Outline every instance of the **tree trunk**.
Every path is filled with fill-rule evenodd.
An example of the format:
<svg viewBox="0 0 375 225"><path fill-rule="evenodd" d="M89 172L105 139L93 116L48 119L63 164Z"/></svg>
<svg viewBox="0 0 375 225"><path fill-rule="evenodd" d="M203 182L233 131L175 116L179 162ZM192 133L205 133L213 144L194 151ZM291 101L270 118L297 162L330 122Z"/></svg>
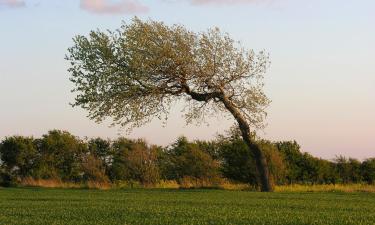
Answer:
<svg viewBox="0 0 375 225"><path fill-rule="evenodd" d="M241 130L243 138L245 142L249 148L253 153L255 159L256 165L256 167L258 171L259 179L261 186L261 191L264 192L272 192L273 190L273 186L270 175L269 170L267 165L267 161L263 152L256 143L254 143L251 139L251 138L250 134L246 134Z"/></svg>
<svg viewBox="0 0 375 225"><path fill-rule="evenodd" d="M232 103L225 95L221 99L225 106L227 110L229 110L234 117L238 123L240 130L242 134L242 137L248 147L253 154L255 158L256 166L259 174L258 174L262 192L273 192L273 186L268 168L266 159L263 152L256 143L252 140L251 136L250 127L248 123L241 113Z"/></svg>

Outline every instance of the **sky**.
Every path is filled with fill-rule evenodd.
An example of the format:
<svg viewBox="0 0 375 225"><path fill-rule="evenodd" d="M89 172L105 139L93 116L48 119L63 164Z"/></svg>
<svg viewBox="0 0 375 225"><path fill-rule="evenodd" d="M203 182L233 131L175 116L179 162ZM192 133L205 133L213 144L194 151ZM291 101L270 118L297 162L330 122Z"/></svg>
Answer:
<svg viewBox="0 0 375 225"><path fill-rule="evenodd" d="M268 107L267 128L257 132L260 136L274 141L295 140L302 146L302 150L315 156L331 159L338 155L363 159L375 156L375 1L368 0L165 0L32 0L0 0L0 139L13 135L28 135L39 137L52 129L66 130L80 137L102 137L115 138L119 136L134 138L144 138L151 143L163 145L171 143L179 136L184 135L191 139L211 139L228 129L235 121L221 118L210 118L207 125L187 125L181 117L181 105L175 106L166 125L157 120L129 133L118 127L109 127L109 123L97 124L86 117L87 111L69 106L74 99L74 93L69 92L73 86L69 80L68 65L64 58L68 48L73 45L72 38L76 35L85 35L91 30L117 29L123 22L129 22L132 17L162 21L168 24L181 24L194 31L203 31L211 27L217 27L230 34L232 38L241 42L244 47L257 51L264 50L269 53L272 63L265 77L265 91L273 103Z"/></svg>

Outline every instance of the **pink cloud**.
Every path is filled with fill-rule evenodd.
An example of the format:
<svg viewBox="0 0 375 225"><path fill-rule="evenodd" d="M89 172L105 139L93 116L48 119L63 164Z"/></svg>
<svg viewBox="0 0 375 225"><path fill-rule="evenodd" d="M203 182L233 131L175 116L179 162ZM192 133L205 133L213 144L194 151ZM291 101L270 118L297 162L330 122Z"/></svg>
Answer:
<svg viewBox="0 0 375 225"><path fill-rule="evenodd" d="M230 5L234 4L247 3L257 3L261 0L189 0L190 3L196 5L216 4L225 4Z"/></svg>
<svg viewBox="0 0 375 225"><path fill-rule="evenodd" d="M81 5L80 3L81 8L88 11L93 13L104 14L121 14L126 13L124 14L143 13L148 12L148 7L140 3L139 1L135 0L123 0L116 2L112 2L109 0L81 0Z"/></svg>
<svg viewBox="0 0 375 225"><path fill-rule="evenodd" d="M0 0L0 7L3 6L14 8L23 7L25 6L25 2L21 0Z"/></svg>

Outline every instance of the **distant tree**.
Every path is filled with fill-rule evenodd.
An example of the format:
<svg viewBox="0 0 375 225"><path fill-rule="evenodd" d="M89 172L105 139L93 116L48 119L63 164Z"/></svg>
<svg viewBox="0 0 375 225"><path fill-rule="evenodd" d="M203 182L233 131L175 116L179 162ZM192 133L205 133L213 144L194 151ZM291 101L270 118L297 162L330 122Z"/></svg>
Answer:
<svg viewBox="0 0 375 225"><path fill-rule="evenodd" d="M338 175L335 170L335 165L333 162L323 159L314 158L316 170L316 176L313 181L313 182L321 184L333 184L337 183L339 179Z"/></svg>
<svg viewBox="0 0 375 225"><path fill-rule="evenodd" d="M111 145L111 140L106 140L98 137L96 138L90 139L87 144L89 153L98 160L100 160L102 165L105 169L105 173L108 174L109 173L109 169L112 163L113 159L113 149Z"/></svg>
<svg viewBox="0 0 375 225"><path fill-rule="evenodd" d="M361 167L362 174L364 181L365 181L370 184L375 184L375 158L370 158L363 161Z"/></svg>
<svg viewBox="0 0 375 225"><path fill-rule="evenodd" d="M0 154L3 168L4 172L8 174L8 176L14 176L22 178L29 176L32 176L36 168L36 162L38 153L32 137L12 136L13 137L8 137L3 140L0 145Z"/></svg>
<svg viewBox="0 0 375 225"><path fill-rule="evenodd" d="M118 138L113 144L114 151L112 167L110 173L112 180L129 180L138 181L143 184L147 186L156 183L159 179L160 175L158 165L158 147L154 146L148 146L146 142L142 140L130 140L123 138Z"/></svg>
<svg viewBox="0 0 375 225"><path fill-rule="evenodd" d="M295 141L291 142L292 141L285 141L283 142L277 142L276 145L280 152L284 155L284 160L285 158L288 170L286 177L289 183L295 183L301 180L301 174L303 173L302 162L302 153L300 152L300 148L299 144Z"/></svg>
<svg viewBox="0 0 375 225"><path fill-rule="evenodd" d="M103 161L96 156L92 154L89 154L83 157L82 164L83 180L86 181L104 182L108 182L109 180L107 176L106 175L106 170L104 164L103 166Z"/></svg>
<svg viewBox="0 0 375 225"><path fill-rule="evenodd" d="M250 128L258 128L263 126L263 120L266 114L264 110L269 101L263 92L263 76L269 64L268 56L262 52L257 54L237 46L235 41L226 34L221 33L217 28L201 33L195 33L179 25L168 26L160 22L150 21L144 22L135 18L131 24L124 24L118 31L106 33L99 31L92 31L88 37L78 36L74 39L75 45L69 49L69 55L65 58L71 62L70 71L72 75L70 79L75 85L74 91L78 93L74 106L80 106L89 111L89 117L99 122L108 117L112 117L114 122L131 128L140 126L150 121L153 117L166 118L170 108L177 100L184 99L188 104L186 116L187 122L200 121L209 116L214 116L220 113L231 115L236 121L241 131L242 137L249 149L253 153L260 178L262 191L272 191L267 163L263 152L251 137Z"/></svg>
<svg viewBox="0 0 375 225"><path fill-rule="evenodd" d="M337 156L335 160L336 171L338 174L340 181L344 183L357 183L362 181L362 177L360 169L361 169L361 164L358 160L351 158L347 158L343 156Z"/></svg>
<svg viewBox="0 0 375 225"><path fill-rule="evenodd" d="M109 176L112 181L124 180L128 180L132 178L127 160L130 152L134 143L133 141L122 137L114 141L112 146L113 150L113 161L109 170Z"/></svg>
<svg viewBox="0 0 375 225"><path fill-rule="evenodd" d="M219 150L219 146L217 142L215 141L205 141L197 140L193 142L196 144L197 144L199 149L200 149L211 156L214 160L218 160L220 156Z"/></svg>
<svg viewBox="0 0 375 225"><path fill-rule="evenodd" d="M168 151L170 158L170 162L168 170L171 172L169 179L181 180L185 177L190 177L195 179L210 180L216 180L219 176L219 166L218 162L213 159L209 154L200 149L198 144L189 141L184 137L180 137L170 148Z"/></svg>
<svg viewBox="0 0 375 225"><path fill-rule="evenodd" d="M53 130L50 131L40 139L38 149L40 155L39 162L40 163L39 176L41 178L60 178L64 180L77 181L81 179L82 170L81 169L81 164L84 158L84 155L88 152L87 145L83 141L66 131Z"/></svg>
<svg viewBox="0 0 375 225"><path fill-rule="evenodd" d="M104 161L111 155L111 144L110 140L106 140L98 137L99 138L94 138L89 140L88 143L89 152Z"/></svg>
<svg viewBox="0 0 375 225"><path fill-rule="evenodd" d="M275 144L269 141L260 139L257 142L259 146L264 152L266 158L269 163L268 164L268 168L270 172L271 176L272 182L281 185L279 184L284 184L287 171L286 162L285 164L284 156L278 150Z"/></svg>
<svg viewBox="0 0 375 225"><path fill-rule="evenodd" d="M277 149L282 153L287 167L286 178L287 182L291 184L294 183L320 183L324 182L323 179L328 180L334 179L334 176L326 171L327 169L335 170L332 168L327 168L329 164L322 163L320 159L316 158L309 154L301 152L299 144L295 141L284 141L282 142L277 142L276 145ZM326 168L320 168L321 165L326 167ZM327 174L319 174L322 172Z"/></svg>
<svg viewBox="0 0 375 225"><path fill-rule="evenodd" d="M152 185L158 182L160 178L160 174L157 161L158 151L157 146L148 147L145 142L141 142L139 141L136 145L135 144L129 153L128 160L129 168L131 172L133 179L138 181L142 184L146 186Z"/></svg>

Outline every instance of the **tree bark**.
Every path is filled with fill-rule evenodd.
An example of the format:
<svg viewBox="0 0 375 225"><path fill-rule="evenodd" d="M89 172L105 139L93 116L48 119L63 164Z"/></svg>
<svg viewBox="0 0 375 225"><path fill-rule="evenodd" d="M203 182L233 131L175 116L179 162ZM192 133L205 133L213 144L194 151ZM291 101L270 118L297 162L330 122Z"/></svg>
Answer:
<svg viewBox="0 0 375 225"><path fill-rule="evenodd" d="M259 174L258 174L262 192L273 192L273 186L267 164L267 161L263 152L259 147L252 139L250 130L250 126L239 110L235 107L229 99L225 95L221 98L227 110L228 109L234 117L238 123L243 139L250 150L253 154L255 159L257 169Z"/></svg>

